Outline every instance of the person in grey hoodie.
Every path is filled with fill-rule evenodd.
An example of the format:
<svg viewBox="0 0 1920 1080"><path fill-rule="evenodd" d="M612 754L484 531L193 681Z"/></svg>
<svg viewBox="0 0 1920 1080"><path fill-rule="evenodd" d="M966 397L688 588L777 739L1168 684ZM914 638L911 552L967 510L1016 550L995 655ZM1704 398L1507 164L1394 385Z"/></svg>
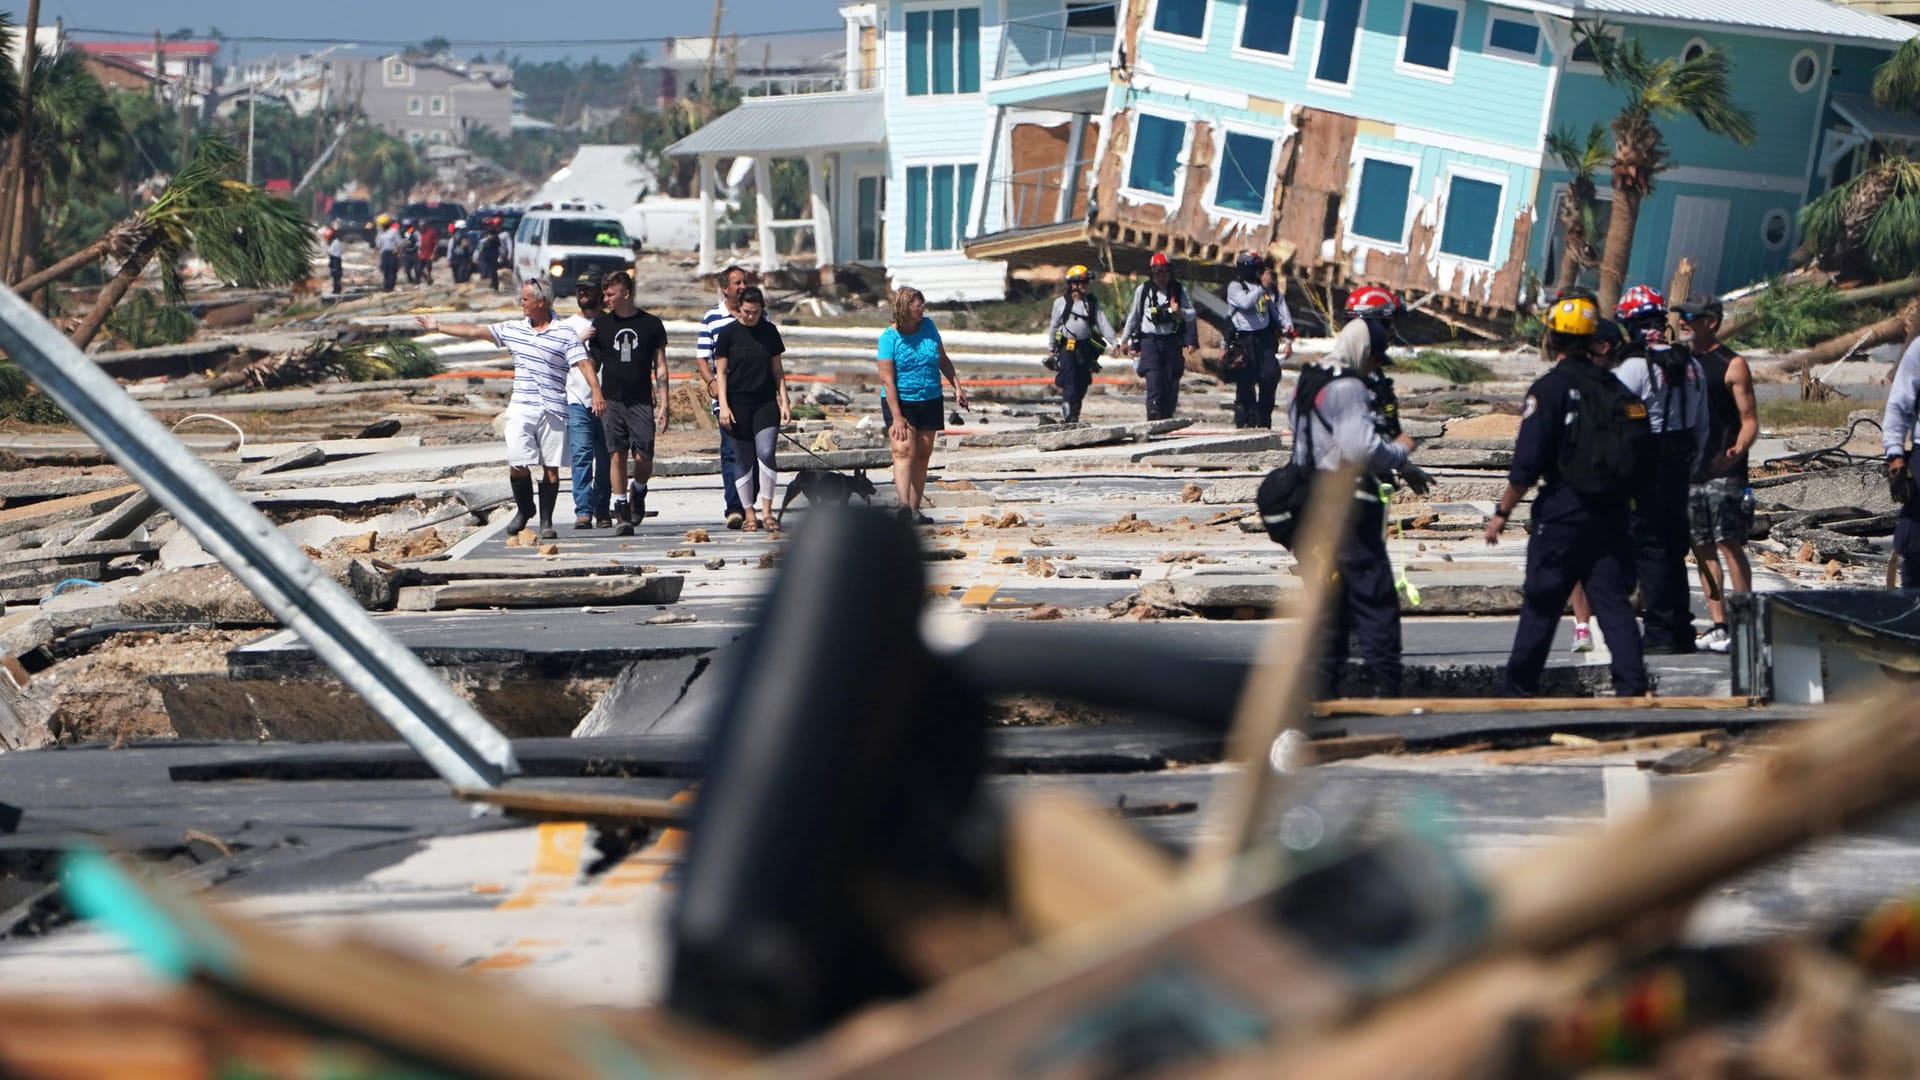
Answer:
<svg viewBox="0 0 1920 1080"><path fill-rule="evenodd" d="M1125 345L1136 358L1136 372L1145 379L1147 420L1172 418L1178 406L1181 379L1185 371L1185 352L1198 352L1197 312L1183 284L1173 277L1171 261L1164 252L1155 252L1149 263L1149 279L1137 288L1122 333Z"/></svg>
<svg viewBox="0 0 1920 1080"><path fill-rule="evenodd" d="M1107 351L1119 352L1116 332L1091 289L1091 273L1085 265L1075 265L1068 271L1065 293L1054 302L1049 330L1052 352L1048 364L1056 370L1055 383L1062 394L1062 422L1077 422L1100 356Z"/></svg>
<svg viewBox="0 0 1920 1080"><path fill-rule="evenodd" d="M1920 335L1909 342L1896 368L1882 421L1883 449L1887 458L1890 486L1894 499L1902 505L1896 524L1893 553L1900 561L1901 588L1906 589L1920 588L1920 493L1916 492L1911 466L1911 446L1916 427L1916 410L1920 408Z"/></svg>

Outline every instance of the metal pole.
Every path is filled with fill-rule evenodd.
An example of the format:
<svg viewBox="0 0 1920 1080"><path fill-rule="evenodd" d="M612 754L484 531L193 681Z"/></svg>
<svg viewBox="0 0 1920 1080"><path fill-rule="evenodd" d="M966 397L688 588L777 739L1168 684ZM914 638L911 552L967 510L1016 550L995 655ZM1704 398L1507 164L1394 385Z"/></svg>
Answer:
<svg viewBox="0 0 1920 1080"><path fill-rule="evenodd" d="M255 109L256 105L257 89L254 82L249 80L249 115L246 168L246 184L252 187L254 180Z"/></svg>
<svg viewBox="0 0 1920 1080"><path fill-rule="evenodd" d="M287 626L453 787L493 787L520 771L509 741L391 637L285 535L172 436L100 368L10 289L0 289L0 346L99 445L104 448Z"/></svg>

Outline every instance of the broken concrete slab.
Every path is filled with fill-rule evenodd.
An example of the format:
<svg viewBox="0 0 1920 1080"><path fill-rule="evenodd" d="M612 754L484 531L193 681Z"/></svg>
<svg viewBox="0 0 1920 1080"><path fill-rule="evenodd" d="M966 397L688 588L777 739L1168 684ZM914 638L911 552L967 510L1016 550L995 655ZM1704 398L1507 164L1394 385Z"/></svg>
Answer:
<svg viewBox="0 0 1920 1080"><path fill-rule="evenodd" d="M1289 443L1282 432L1269 431L1256 434L1218 437L1198 437L1186 439L1172 446L1160 446L1136 452L1128 457L1130 461L1138 463L1155 462L1171 457L1211 454L1249 454L1266 453L1284 450Z"/></svg>
<svg viewBox="0 0 1920 1080"><path fill-rule="evenodd" d="M1125 424L1095 425L1051 431L1040 436L1035 443L1038 449L1050 452L1145 440L1153 435L1164 434L1190 426L1195 422L1189 418L1176 418L1165 420Z"/></svg>
<svg viewBox="0 0 1920 1080"><path fill-rule="evenodd" d="M363 435L350 439L328 439L302 443L278 442L249 443L239 449L238 456L243 463L269 460L291 451L310 447L320 450L327 461L364 455L421 448L423 442L419 436L395 437L368 437ZM399 426L399 420L389 420L376 423L390 423L396 431Z"/></svg>
<svg viewBox="0 0 1920 1080"><path fill-rule="evenodd" d="M1495 449L1475 449L1449 445L1442 447L1422 447L1414 457L1415 463L1426 468L1508 469L1512 462L1512 446Z"/></svg>
<svg viewBox="0 0 1920 1080"><path fill-rule="evenodd" d="M454 582L442 585L403 587L399 592L396 607L402 611L440 611L480 608L540 608L603 605L652 605L678 602L685 580L676 574L656 577L610 576L603 577L494 579Z"/></svg>
<svg viewBox="0 0 1920 1080"><path fill-rule="evenodd" d="M72 543L57 547L24 549L0 554L0 571L111 559L127 555L151 555L158 549L151 541L118 540L88 543Z"/></svg>
<svg viewBox="0 0 1920 1080"><path fill-rule="evenodd" d="M1751 483L1757 502L1763 505L1782 506L1796 509L1853 506L1878 514L1893 513L1898 509L1890 495L1884 466L1876 462L1865 465L1845 467L1782 477L1753 477Z"/></svg>
<svg viewBox="0 0 1920 1080"><path fill-rule="evenodd" d="M433 585L459 581L499 579L564 578L594 576L636 576L654 571L652 567L620 563L604 559L586 559L562 556L550 558L443 558L398 563L409 584Z"/></svg>
<svg viewBox="0 0 1920 1080"><path fill-rule="evenodd" d="M0 507L13 507L30 504L48 499L79 495L125 486L130 481L123 475L74 475L23 479L0 479Z"/></svg>
<svg viewBox="0 0 1920 1080"><path fill-rule="evenodd" d="M396 605L403 572L388 564L362 559L352 559L347 563L346 590L363 609L374 611L392 610Z"/></svg>
<svg viewBox="0 0 1920 1080"><path fill-rule="evenodd" d="M127 617L122 610L120 601L126 590L137 582L138 578L128 578L94 587L75 587L42 600L36 609L50 621L55 638L103 623L125 621Z"/></svg>
<svg viewBox="0 0 1920 1080"><path fill-rule="evenodd" d="M169 623L233 623L266 626L277 625L278 620L253 594L223 567L213 565L153 570L127 584L120 600L120 611L130 621Z"/></svg>
<svg viewBox="0 0 1920 1080"><path fill-rule="evenodd" d="M1141 576L1140 568L1118 564L1090 563L1076 560L1057 564L1056 569L1056 576L1063 579L1122 580L1137 578Z"/></svg>
<svg viewBox="0 0 1920 1080"><path fill-rule="evenodd" d="M306 469L325 464L328 459L326 452L316 445L309 444L294 448L262 461L242 471L238 477L245 479L289 471Z"/></svg>
<svg viewBox="0 0 1920 1080"><path fill-rule="evenodd" d="M1222 505L1249 504L1253 502L1264 477L1231 479L1219 481L1207 486L1202 494L1201 502L1210 505Z"/></svg>
<svg viewBox="0 0 1920 1080"><path fill-rule="evenodd" d="M124 483L119 485L64 497L49 499L0 510L0 538L29 530L67 522L80 521L101 514L141 490L138 485Z"/></svg>
<svg viewBox="0 0 1920 1080"><path fill-rule="evenodd" d="M77 534L70 543L83 544L126 539L143 527L160 509L158 502L150 493L143 490L126 499Z"/></svg>
<svg viewBox="0 0 1920 1080"><path fill-rule="evenodd" d="M1164 607L1183 607L1206 613L1223 613L1251 609L1256 612L1269 612L1301 591L1303 584L1293 576L1228 568L1215 571L1205 570L1146 583L1140 591L1141 602ZM1419 590L1422 602L1417 606L1410 604L1403 594L1401 606L1404 613L1432 616L1507 615L1519 612L1522 592L1521 573L1515 570L1453 570L1409 573L1409 579ZM1059 568L1062 577L1071 563L1062 563Z"/></svg>
<svg viewBox="0 0 1920 1080"><path fill-rule="evenodd" d="M572 732L574 738L614 735L648 734L680 703L712 664L708 656L675 656L633 662L625 668Z"/></svg>
<svg viewBox="0 0 1920 1080"><path fill-rule="evenodd" d="M52 621L47 614L34 607L0 615L0 656L17 656L50 643L56 637Z"/></svg>
<svg viewBox="0 0 1920 1080"><path fill-rule="evenodd" d="M804 468L825 468L835 470L878 469L891 467L891 452L886 447L842 449L811 453L794 448L789 443L776 453L776 467L783 473L792 473ZM718 456L692 456L655 461L654 475L658 477L674 477L712 475L720 472Z"/></svg>

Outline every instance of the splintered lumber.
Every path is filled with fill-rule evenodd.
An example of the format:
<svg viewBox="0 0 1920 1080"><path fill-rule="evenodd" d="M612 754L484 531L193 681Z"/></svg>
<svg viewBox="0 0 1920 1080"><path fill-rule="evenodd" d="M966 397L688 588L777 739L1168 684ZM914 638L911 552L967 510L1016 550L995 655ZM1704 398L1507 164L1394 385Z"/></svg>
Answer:
<svg viewBox="0 0 1920 1080"><path fill-rule="evenodd" d="M1492 713L1515 713L1665 709L1704 710L1732 710L1752 707L1752 699L1744 696L1696 696L1642 697L1338 699L1317 702L1312 706L1315 717L1354 716L1372 716L1387 717L1419 714Z"/></svg>
<svg viewBox="0 0 1920 1080"><path fill-rule="evenodd" d="M1311 752L1315 761L1322 764L1382 754L1399 754L1405 751L1405 737L1394 735L1354 735L1312 740L1307 747Z"/></svg>
<svg viewBox="0 0 1920 1080"><path fill-rule="evenodd" d="M1162 893L1174 880L1175 865L1167 855L1085 796L1061 791L1017 799L1007 810L1008 876L1011 907L1021 925L1038 935L1047 935L1076 926Z"/></svg>
<svg viewBox="0 0 1920 1080"><path fill-rule="evenodd" d="M1487 754L1485 759L1488 764L1528 764L1624 753L1663 751L1701 747L1727 737L1725 729L1705 730L1617 740L1592 742L1587 745L1555 745Z"/></svg>
<svg viewBox="0 0 1920 1080"><path fill-rule="evenodd" d="M685 579L678 575L638 577L624 575L563 578L484 579L436 585L402 587L397 594L396 609L402 611L440 611L483 608L546 608L603 605L652 605L678 602Z"/></svg>
<svg viewBox="0 0 1920 1080"><path fill-rule="evenodd" d="M691 816L691 805L671 800L602 793L506 788L502 789L478 789L458 788L452 793L459 800L500 807L511 816L540 820L640 822L647 824L682 824Z"/></svg>
<svg viewBox="0 0 1920 1080"><path fill-rule="evenodd" d="M449 1075L508 1080L646 1076L681 1073L680 1063L621 1039L602 1023L480 977L449 970L369 942L351 939L315 944L222 913L158 883L139 880L128 869L98 851L85 848L66 857L62 880L76 909L107 924L167 974L188 976L225 999L261 1008L295 1025L335 1033Z"/></svg>

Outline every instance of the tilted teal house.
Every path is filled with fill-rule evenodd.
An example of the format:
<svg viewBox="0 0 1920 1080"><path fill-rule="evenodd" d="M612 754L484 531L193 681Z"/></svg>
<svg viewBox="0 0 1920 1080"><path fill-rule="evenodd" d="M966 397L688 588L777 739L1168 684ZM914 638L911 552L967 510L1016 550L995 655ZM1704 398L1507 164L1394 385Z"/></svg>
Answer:
<svg viewBox="0 0 1920 1080"><path fill-rule="evenodd" d="M1573 21L1601 19L1661 56L1719 47L1731 57L1734 98L1757 117L1759 142L1743 148L1684 119L1663 122L1674 165L1642 208L1630 275L1665 285L1682 256L1696 262L1696 287L1727 290L1783 267L1795 240L1793 214L1807 199L1847 176L1869 136L1914 136L1913 119L1888 116L1865 97L1875 66L1917 31L1910 25L1819 0L1509 0L1130 0L1119 7L1104 89L1091 66L1035 48L1022 74L988 83L996 130L1018 133L1032 111L1066 112L1099 135L1074 184L1092 189L1088 205L1043 222L988 203L977 207L967 251L1020 264L1101 255L1125 266L1160 248L1196 262L1225 262L1242 249L1272 250L1305 279L1333 285L1384 283L1465 318L1511 312L1527 288L1552 285L1559 252L1555 208L1568 176L1544 149L1548 132L1610 120L1623 100L1574 42ZM1071 41L1079 5L1006 0L1009 43ZM984 172L988 192L1044 165L1003 137Z"/></svg>
<svg viewBox="0 0 1920 1080"><path fill-rule="evenodd" d="M804 156L814 173L812 217L765 226L768 231L811 228L826 262L882 268L890 284L917 284L935 301L998 298L1010 267L1082 262L1130 269L1163 249L1205 273L1246 248L1274 252L1298 278L1337 287L1385 283L1453 318L1491 319L1515 309L1529 290L1554 287L1560 247L1555 209L1568 177L1544 148L1550 131L1608 121L1623 101L1574 42L1574 20L1602 20L1661 56L1717 47L1731 58L1734 98L1757 117L1758 142L1743 148L1684 119L1662 121L1674 165L1642 208L1630 276L1665 285L1682 256L1696 263L1696 287L1728 290L1783 267L1795 242L1794 212L1859 166L1868 140L1920 141L1920 120L1879 110L1867 95L1874 69L1916 28L1822 0L1010 0L877 0L840 7L847 29L847 89L837 93L752 99L673 148L700 157L709 178L728 156ZM763 265L780 262L763 242Z"/></svg>

